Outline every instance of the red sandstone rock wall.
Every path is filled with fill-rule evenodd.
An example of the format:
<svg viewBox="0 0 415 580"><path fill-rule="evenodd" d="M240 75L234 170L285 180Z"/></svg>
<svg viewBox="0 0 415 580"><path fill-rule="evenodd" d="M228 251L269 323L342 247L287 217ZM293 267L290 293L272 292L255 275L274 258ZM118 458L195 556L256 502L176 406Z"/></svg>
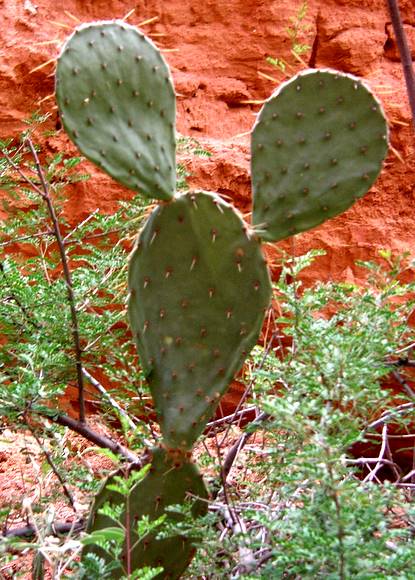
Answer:
<svg viewBox="0 0 415 580"><path fill-rule="evenodd" d="M56 57L60 43L77 23L98 19L121 18L135 8L128 22L137 24L153 17L157 19L141 28L161 46L173 72L178 98L178 128L181 133L195 137L214 154L209 160L188 158L192 185L218 191L233 198L244 213L250 210L249 136L245 134L252 126L258 106L245 102L265 99L272 91L276 83L259 76L261 72L283 79L282 75L265 62L267 56L289 57L290 42L285 28L301 4L300 0L145 0L134 2L123 0L0 0L1 35L0 42L0 137L18 135L23 119L36 109L52 112L51 125L57 123L53 97L53 62L33 72L36 67ZM354 280L360 276L353 260L372 257L378 248L387 246L398 252L415 249L414 210L415 138L410 126L410 117L403 80L384 0L310 0L307 16L309 29L303 40L313 46L312 65L329 66L364 76L382 101L389 118L393 146L397 153L390 153L381 178L366 197L345 214L314 230L282 244L300 253L311 247L323 247L328 255L319 259L309 277ZM75 222L97 207L109 210L126 192L89 166L96 179L73 188L67 210L71 220ZM415 55L415 12L412 0L401 0L400 4L408 35ZM73 153L73 148L62 131L57 138L49 139L46 146L51 150L65 149Z"/></svg>

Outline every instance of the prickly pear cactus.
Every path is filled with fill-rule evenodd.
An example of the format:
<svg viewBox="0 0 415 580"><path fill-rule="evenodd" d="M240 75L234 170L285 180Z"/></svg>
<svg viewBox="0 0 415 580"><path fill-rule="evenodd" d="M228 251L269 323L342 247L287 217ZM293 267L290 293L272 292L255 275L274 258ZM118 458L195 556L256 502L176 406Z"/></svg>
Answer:
<svg viewBox="0 0 415 580"><path fill-rule="evenodd" d="M132 570L149 566L153 568L162 567L164 571L155 578L179 578L188 566L194 554L193 542L198 539L180 535L158 539L159 527L143 537L137 536L137 524L144 515L151 521L156 520L165 513L167 507L184 503L190 496L200 498L192 506L192 515L197 518L207 512L207 491L200 473L188 455L177 450L168 450L155 448L151 450L151 468L144 480L134 485L129 496L127 509L127 498L110 488L115 476L110 476L97 494L87 527L88 532L114 526L114 522L107 516L100 513L100 509L106 504L124 507L120 520L128 528L129 542L125 541L119 564L111 573L111 578L118 579L125 575L128 559ZM90 545L85 549L84 554L93 552L109 562L108 554L99 547ZM179 523L184 515L171 512L170 518Z"/></svg>
<svg viewBox="0 0 415 580"><path fill-rule="evenodd" d="M380 106L366 86L355 77L329 70L305 71L278 88L259 113L252 135L253 228L245 224L237 212L215 193L199 192L178 195L175 191L175 98L168 67L156 47L133 27L117 20L80 26L68 40L57 62L56 95L64 126L82 153L121 183L150 197L167 201L152 212L139 237L129 265L129 313L134 336L154 400L163 437L162 448L152 450L152 470L132 491L129 512L130 523L147 514L152 522L165 512L166 506L183 502L189 494L199 499L194 506L194 515L205 512L207 492L199 472L189 459L192 446L213 413L227 385L257 341L271 294L269 275L260 248L260 239L276 241L313 227L347 209L368 191L381 169L387 149L387 125ZM178 535L160 540L153 533L140 540L134 526L128 525L133 570L146 566L164 566L159 578L178 578L186 568L193 554L192 539ZM113 525L99 510L107 500L122 506L125 499L110 489L111 477L96 498L89 524L90 531ZM119 578L128 549L127 543L113 578ZM86 548L90 551L106 556L99 549Z"/></svg>
<svg viewBox="0 0 415 580"><path fill-rule="evenodd" d="M252 133L252 181L254 196L253 223L265 240L276 241L309 229L344 211L367 192L379 174L388 146L388 131L380 105L365 85L357 77L327 70L309 70L301 73L279 87L266 103L259 114Z"/></svg>
<svg viewBox="0 0 415 580"><path fill-rule="evenodd" d="M131 324L158 413L164 441L169 446L190 449L212 415L224 391L257 340L271 295L270 279L258 241L234 209L215 194L197 192L178 196L172 203L158 207L152 214L141 233L130 263L129 278L130 292L129 311Z"/></svg>

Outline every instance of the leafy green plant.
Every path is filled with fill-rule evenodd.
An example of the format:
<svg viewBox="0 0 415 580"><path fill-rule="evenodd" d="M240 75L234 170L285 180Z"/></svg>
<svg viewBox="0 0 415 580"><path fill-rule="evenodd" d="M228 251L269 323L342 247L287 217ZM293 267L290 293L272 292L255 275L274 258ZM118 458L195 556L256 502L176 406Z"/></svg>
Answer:
<svg viewBox="0 0 415 580"><path fill-rule="evenodd" d="M125 510L119 505L112 505L107 500L98 510L98 516L102 516L114 525L99 529L91 533L82 540L83 546L93 545L94 551L86 550L81 567L81 577L90 578L112 577L115 569L119 566L120 558L123 551L123 544L127 543L128 548L126 560L122 578L150 580L158 575L164 570L160 567L154 569L142 566L132 572L131 558L138 544L161 525L165 519L165 515L151 522L145 516L139 521L130 522L131 505L134 500L133 495L134 487L145 479L150 466L148 465L129 474L113 475L110 482L106 484L106 490L115 493L122 497L125 503ZM108 563L95 552L97 546L107 557ZM132 540L132 531L134 535Z"/></svg>
<svg viewBox="0 0 415 580"><path fill-rule="evenodd" d="M13 167L18 165L33 172L30 153L24 141L19 145L11 145L2 151L11 160L2 173L2 181L12 197L11 202L17 197L19 204L11 208L7 198L4 203L10 217L2 223L1 242L2 257L0 281L0 328L7 345L0 353L0 366L3 386L0 395L2 413L17 425L21 419L25 425L25 409L33 412L45 410L45 401L52 402L67 389L67 384L76 380L69 308L55 308L67 303L67 284L60 274L61 263L45 203L39 201L39 193L22 180ZM83 355L88 361L84 368L93 370L98 362L103 365L114 384L140 385L142 381L134 355L126 340L124 319L125 311L122 305L122 286L129 241L143 217L146 205L138 198L120 204L120 209L112 215L105 215L97 209L84 223L71 227L64 216L64 186L86 177L75 172L80 158L63 158L60 154L45 160L45 178L49 184L63 233L63 240L73 271L72 276ZM29 256L23 269L21 263L24 255ZM114 236L118 236L118 242L113 243ZM38 224L44 224L40 232ZM97 291L103 286L106 291Z"/></svg>
<svg viewBox="0 0 415 580"><path fill-rule="evenodd" d="M404 474L388 447L388 425L398 417L393 410L404 404L408 413L401 423L412 433L414 401L385 387L384 379L390 375L396 352L413 343L413 331L407 325L407 316L414 304L409 300L415 285L398 281L408 264L402 258L389 264L368 263L369 273L376 272L376 280L366 289L343 283L317 284L305 289L301 287L301 271L312 264L319 251L299 258L285 258L275 292L283 315L276 320L270 343L254 349L250 380L261 413L256 421L238 438L221 465L232 464L225 474L228 482L218 495L203 532L204 541L192 569L193 574L210 573L212 560L218 564L212 578L234 575L249 578L409 578L414 574L413 510ZM376 457L355 457L350 450L357 441L364 442L380 424L383 442ZM220 539L208 529L213 524L225 530ZM386 473L388 480L381 484L379 478Z"/></svg>
<svg viewBox="0 0 415 580"><path fill-rule="evenodd" d="M311 50L311 46L306 43L302 40L305 34L309 31L310 27L306 20L308 9L308 1L303 1L294 17L290 17L291 26L287 26L285 30L291 43L291 53L295 60L305 65L302 57ZM294 63L287 62L284 58L274 57L267 57L267 62L285 74L292 73L292 68Z"/></svg>
<svg viewBox="0 0 415 580"><path fill-rule="evenodd" d="M309 577L391 577L395 574L410 578L414 552L411 540L411 510L409 506L401 507L406 523L395 529L393 507L406 505L404 495L398 485L375 486L377 470L392 460L390 454L367 460L366 466L373 465L361 482L354 469L365 464L363 458L357 461L348 454L351 445L366 438L369 417L380 416L386 405L397 405L396 395L382 387L382 379L390 373L390 363L400 345L410 341L412 333L407 327L406 316L412 305L393 306L394 298L411 295L413 285L401 284L396 279L396 269L386 276L381 286L364 290L341 284L319 285L298 295L283 278L291 269L283 271L277 290L287 316L283 321L285 333L293 340L284 357L268 356L266 380L278 390L263 399L262 407L268 413L269 423L266 428L270 462L266 461L270 480L276 481L276 505L283 501L279 514L271 510L262 519L268 529L274 533L275 547L271 549L269 564L264 567L264 574L291 574ZM328 306L334 313L328 316L324 312Z"/></svg>
<svg viewBox="0 0 415 580"><path fill-rule="evenodd" d="M177 135L177 155L180 156L191 155L203 158L208 158L212 155L206 148L202 147L200 143L195 139L190 137ZM187 179L190 175L184 163L179 161L176 166L177 170L177 174L176 187L178 191L185 191L190 189L187 183Z"/></svg>
<svg viewBox="0 0 415 580"><path fill-rule="evenodd" d="M79 507L73 493L74 488L90 493L98 488L95 475L78 451L71 452L66 427L76 430L96 444L135 459L135 454L101 432L62 413L61 397L78 402L76 364L66 280L62 275L62 258L57 249L56 234L47 205L39 192L43 178L56 217L72 276L74 299L83 357L82 373L86 384L86 403L100 409L102 420L119 421L124 426L129 448L141 450L155 435L150 422L135 423L128 415L131 406L145 415L148 395L132 344L126 331L124 297L126 291L125 270L131 240L146 210L146 204L139 198L120 203L118 211L109 216L97 209L82 224L72 225L65 218L66 186L88 178L77 170L81 158L69 158L59 154L49 158L30 143L38 137L45 119L34 116L19 142L2 142L1 186L6 195L3 206L8 218L3 220L0 235L0 331L3 343L0 352L0 411L2 418L2 429L29 430L46 459L40 473L50 473L59 486L49 484L37 501L32 503L27 526L20 527L21 533L37 536L32 550L41 549L46 555L40 555L36 562L45 562L57 574L74 560L64 554L82 547L70 537L67 542L56 543L51 530L68 530L66 524L51 522L51 510L45 510L46 503L55 501L62 488L75 515L79 518ZM5 529L12 525L22 499L17 495L5 518ZM28 545L6 543L6 549L27 550ZM26 459L36 467L38 458L28 451ZM124 388L128 383L136 398L129 397ZM96 377L105 377L106 390ZM79 522L72 528L79 534ZM36 163L41 157L42 167ZM96 376L96 368L103 369Z"/></svg>

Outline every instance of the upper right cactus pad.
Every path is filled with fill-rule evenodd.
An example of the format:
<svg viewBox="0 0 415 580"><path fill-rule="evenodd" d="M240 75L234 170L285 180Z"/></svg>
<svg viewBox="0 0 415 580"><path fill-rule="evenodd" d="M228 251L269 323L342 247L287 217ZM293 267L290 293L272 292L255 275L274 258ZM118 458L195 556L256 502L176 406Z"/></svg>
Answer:
<svg viewBox="0 0 415 580"><path fill-rule="evenodd" d="M381 106L367 87L357 77L329 70L309 70L301 73L279 87L265 104L260 112L252 134L252 181L254 197L253 222L258 233L265 240L276 241L309 229L344 211L367 192L379 174L388 148L388 130Z"/></svg>

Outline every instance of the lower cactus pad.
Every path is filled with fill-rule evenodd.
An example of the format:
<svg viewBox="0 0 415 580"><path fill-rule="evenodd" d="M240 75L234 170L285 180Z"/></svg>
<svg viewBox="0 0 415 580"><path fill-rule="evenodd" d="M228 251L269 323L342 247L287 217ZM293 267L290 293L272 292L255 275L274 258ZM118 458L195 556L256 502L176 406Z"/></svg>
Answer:
<svg viewBox="0 0 415 580"><path fill-rule="evenodd" d="M99 512L104 505L124 506L120 521L129 531L129 542L125 541L119 563L111 573L111 578L117 579L127 575L129 561L130 572L145 567L162 567L163 571L155 577L159 579L178 579L189 564L195 552L193 545L195 539L179 534L160 539L156 537L163 527L157 528L140 539L137 534L137 524L143 516L147 516L150 522L156 520L166 513L166 507L184 503L188 499L194 501L191 512L194 518L206 514L208 493L202 478L196 466L192 463L187 454L176 450L167 450L155 447L151 452L151 468L143 480L135 485L130 492L127 510L127 501L124 496L110 488L115 482L114 475L110 476L96 496L87 528L89 533L117 525L112 519ZM93 553L107 561L111 561L108 554L98 546L88 545L83 552L83 558L86 554ZM168 518L179 522L184 518L180 513L168 512ZM127 556L128 546L130 546L129 558Z"/></svg>

